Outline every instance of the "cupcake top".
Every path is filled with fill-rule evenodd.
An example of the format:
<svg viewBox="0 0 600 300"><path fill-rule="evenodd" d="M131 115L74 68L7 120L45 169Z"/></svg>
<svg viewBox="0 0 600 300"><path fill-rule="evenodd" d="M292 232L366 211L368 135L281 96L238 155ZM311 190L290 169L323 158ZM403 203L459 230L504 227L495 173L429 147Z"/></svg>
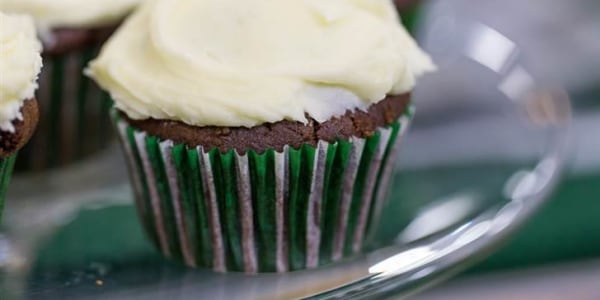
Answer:
<svg viewBox="0 0 600 300"><path fill-rule="evenodd" d="M110 25L121 20L124 17L142 0L0 0L0 10L7 12L23 13L28 14L33 16L38 27L45 29L64 27L92 27Z"/></svg>
<svg viewBox="0 0 600 300"><path fill-rule="evenodd" d="M13 124L13 120L22 120L22 116L21 109L25 101L34 97L34 92L37 87L37 78L40 72L42 66L41 49L41 44L37 39L33 20L29 16L4 14L0 12L0 130L6 132L14 132L15 128Z"/></svg>
<svg viewBox="0 0 600 300"><path fill-rule="evenodd" d="M349 110L364 109L388 96L407 93L413 88L418 77L434 68L430 58L421 50L403 27L391 0L149 0L124 24L105 46L98 58L91 63L87 73L112 94L117 108L133 119L148 119L173 120L196 126L248 127L285 120L306 122L306 114L321 123Z"/></svg>

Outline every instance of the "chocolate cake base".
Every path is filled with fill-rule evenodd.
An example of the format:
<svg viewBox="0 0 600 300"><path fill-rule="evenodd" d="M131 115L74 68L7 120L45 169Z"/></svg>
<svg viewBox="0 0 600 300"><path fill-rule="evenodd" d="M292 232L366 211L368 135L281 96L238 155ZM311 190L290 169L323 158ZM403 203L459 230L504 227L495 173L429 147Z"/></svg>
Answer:
<svg viewBox="0 0 600 300"><path fill-rule="evenodd" d="M399 10L403 10L414 6L420 2L419 0L394 0L394 3Z"/></svg>
<svg viewBox="0 0 600 300"><path fill-rule="evenodd" d="M131 126L163 139L168 139L194 147L217 148L223 153L234 148L239 154L251 150L261 153L268 149L274 149L281 152L286 145L296 148L305 144L316 145L319 140L334 142L341 139L345 140L354 137L366 138L372 136L378 128L384 127L394 122L408 109L410 100L410 93L387 97L383 100L369 107L368 111L348 111L345 115L320 123L307 116L308 121L306 124L295 121L283 121L256 126L251 128L241 127L217 127L213 126L201 127L188 125L178 121L149 119L143 120L132 120L122 113L121 115Z"/></svg>
<svg viewBox="0 0 600 300"><path fill-rule="evenodd" d="M10 156L24 146L33 134L37 125L39 117L38 106L36 99L26 100L21 110L23 120L16 120L12 122L15 128L15 133L0 131L0 158L4 158Z"/></svg>
<svg viewBox="0 0 600 300"><path fill-rule="evenodd" d="M218 272L242 272L251 273L296 271L325 265L357 254L372 245L372 238L384 209L387 189L395 169L395 162L403 134L412 116L407 95L389 97L365 111L353 111L321 123L311 120L306 124L286 120L250 128L206 127L193 127L178 122L150 120L141 121L127 120L120 114L112 114L114 124L120 136L135 192L136 205L144 228L156 247L168 258L194 268L210 268Z"/></svg>
<svg viewBox="0 0 600 300"><path fill-rule="evenodd" d="M98 45L103 44L114 32L119 25L114 26L108 26L93 28L59 28L52 30L50 39L44 40L44 48L43 55L45 56L60 55Z"/></svg>

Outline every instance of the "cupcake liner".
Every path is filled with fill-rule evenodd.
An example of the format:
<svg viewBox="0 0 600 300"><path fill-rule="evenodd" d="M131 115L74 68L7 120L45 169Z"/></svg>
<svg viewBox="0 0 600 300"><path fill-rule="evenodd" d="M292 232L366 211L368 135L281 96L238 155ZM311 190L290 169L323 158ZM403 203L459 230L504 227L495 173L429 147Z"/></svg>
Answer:
<svg viewBox="0 0 600 300"><path fill-rule="evenodd" d="M1 220L4 204L5 199L13 169L16 157L16 153L12 155L5 158L0 158L0 222Z"/></svg>
<svg viewBox="0 0 600 300"><path fill-rule="evenodd" d="M223 153L215 149L191 147L168 140L162 140L132 127L115 112L112 114L126 155L137 206L142 223L152 241L166 257L183 262L188 266L212 268L216 271L271 272L282 272L316 267L356 254L364 248L380 214L392 172L400 138L410 121L412 110L388 127L379 129L371 138L358 138L332 143L319 141L317 146L305 145L297 149L286 147L281 153L271 148L259 154L251 150L242 155L233 150Z"/></svg>
<svg viewBox="0 0 600 300"><path fill-rule="evenodd" d="M81 159L105 147L110 143L112 134L109 113L112 101L108 95L104 92L89 78L83 75L82 70L87 66L88 62L96 56L101 47L95 46L59 55L44 55L43 60L44 68L39 79L39 88L36 95L40 108L40 121L38 129L27 146L22 150L16 165L17 171L40 170L62 166Z"/></svg>

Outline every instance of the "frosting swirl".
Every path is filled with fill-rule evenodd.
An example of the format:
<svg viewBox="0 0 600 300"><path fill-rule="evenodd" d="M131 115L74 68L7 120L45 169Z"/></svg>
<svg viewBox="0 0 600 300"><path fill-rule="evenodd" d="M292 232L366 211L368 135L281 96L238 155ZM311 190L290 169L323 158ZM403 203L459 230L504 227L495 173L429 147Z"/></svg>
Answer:
<svg viewBox="0 0 600 300"><path fill-rule="evenodd" d="M11 12L28 14L33 16L38 27L45 28L68 27L90 27L107 25L111 25L111 23L118 22L130 12L141 0L0 0L0 10L7 12Z"/></svg>
<svg viewBox="0 0 600 300"><path fill-rule="evenodd" d="M119 30L105 46L98 58L92 62L87 72L104 88L110 92L116 103L116 107L133 119L160 119L175 120L197 126L252 126L284 120L306 121L306 113L321 123L350 109L363 109L385 98L387 94L399 94L411 91L418 76L435 68L430 58L420 50L415 42L401 25L391 0L151 0L144 4Z"/></svg>
<svg viewBox="0 0 600 300"><path fill-rule="evenodd" d="M35 89L37 88L37 78L42 66L41 49L41 45L36 37L36 33L33 21L30 17L21 15L8 15L0 12L0 126L0 130L7 132L14 132L15 128L11 122L17 119L23 119L20 110L25 100L33 98Z"/></svg>

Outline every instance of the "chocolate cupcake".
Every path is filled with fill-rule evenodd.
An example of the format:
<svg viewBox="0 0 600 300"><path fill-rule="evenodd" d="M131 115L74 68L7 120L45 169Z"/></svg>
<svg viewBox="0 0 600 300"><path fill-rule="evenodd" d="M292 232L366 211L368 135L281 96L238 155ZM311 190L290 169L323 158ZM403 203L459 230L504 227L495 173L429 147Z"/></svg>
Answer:
<svg viewBox="0 0 600 300"><path fill-rule="evenodd" d="M407 9L413 7L421 2L420 0L394 0L394 3L399 10L402 11Z"/></svg>
<svg viewBox="0 0 600 300"><path fill-rule="evenodd" d="M35 95L40 104L40 127L28 145L20 153L16 169L20 171L37 171L65 165L86 157L108 145L112 139L108 112L111 105L110 97L104 93L90 80L82 74L82 70L92 58L96 56L100 47L122 21L141 0L98 0L74 1L56 0L48 1L26 0L0 0L0 11L28 14L34 18L38 32L43 44L43 59L44 69L40 77L40 87Z"/></svg>
<svg viewBox="0 0 600 300"><path fill-rule="evenodd" d="M164 255L193 267L212 268L217 271L280 272L316 267L358 253L365 247L370 231L377 224L402 132L407 128L412 112L409 94L419 76L435 68L402 26L391 1L347 0L316 1L296 0L159 0L144 4L110 40L91 64L87 73L111 94L115 102L114 118L128 163L140 217L148 235Z"/></svg>
<svg viewBox="0 0 600 300"><path fill-rule="evenodd" d="M37 103L34 98L34 92L37 87L37 78L42 66L42 59L40 55L41 46L36 37L35 28L32 19L26 16L18 15L6 15L0 12L0 62L0 203L0 218L5 200L5 196L18 150L24 146L34 132L38 119L38 112Z"/></svg>

